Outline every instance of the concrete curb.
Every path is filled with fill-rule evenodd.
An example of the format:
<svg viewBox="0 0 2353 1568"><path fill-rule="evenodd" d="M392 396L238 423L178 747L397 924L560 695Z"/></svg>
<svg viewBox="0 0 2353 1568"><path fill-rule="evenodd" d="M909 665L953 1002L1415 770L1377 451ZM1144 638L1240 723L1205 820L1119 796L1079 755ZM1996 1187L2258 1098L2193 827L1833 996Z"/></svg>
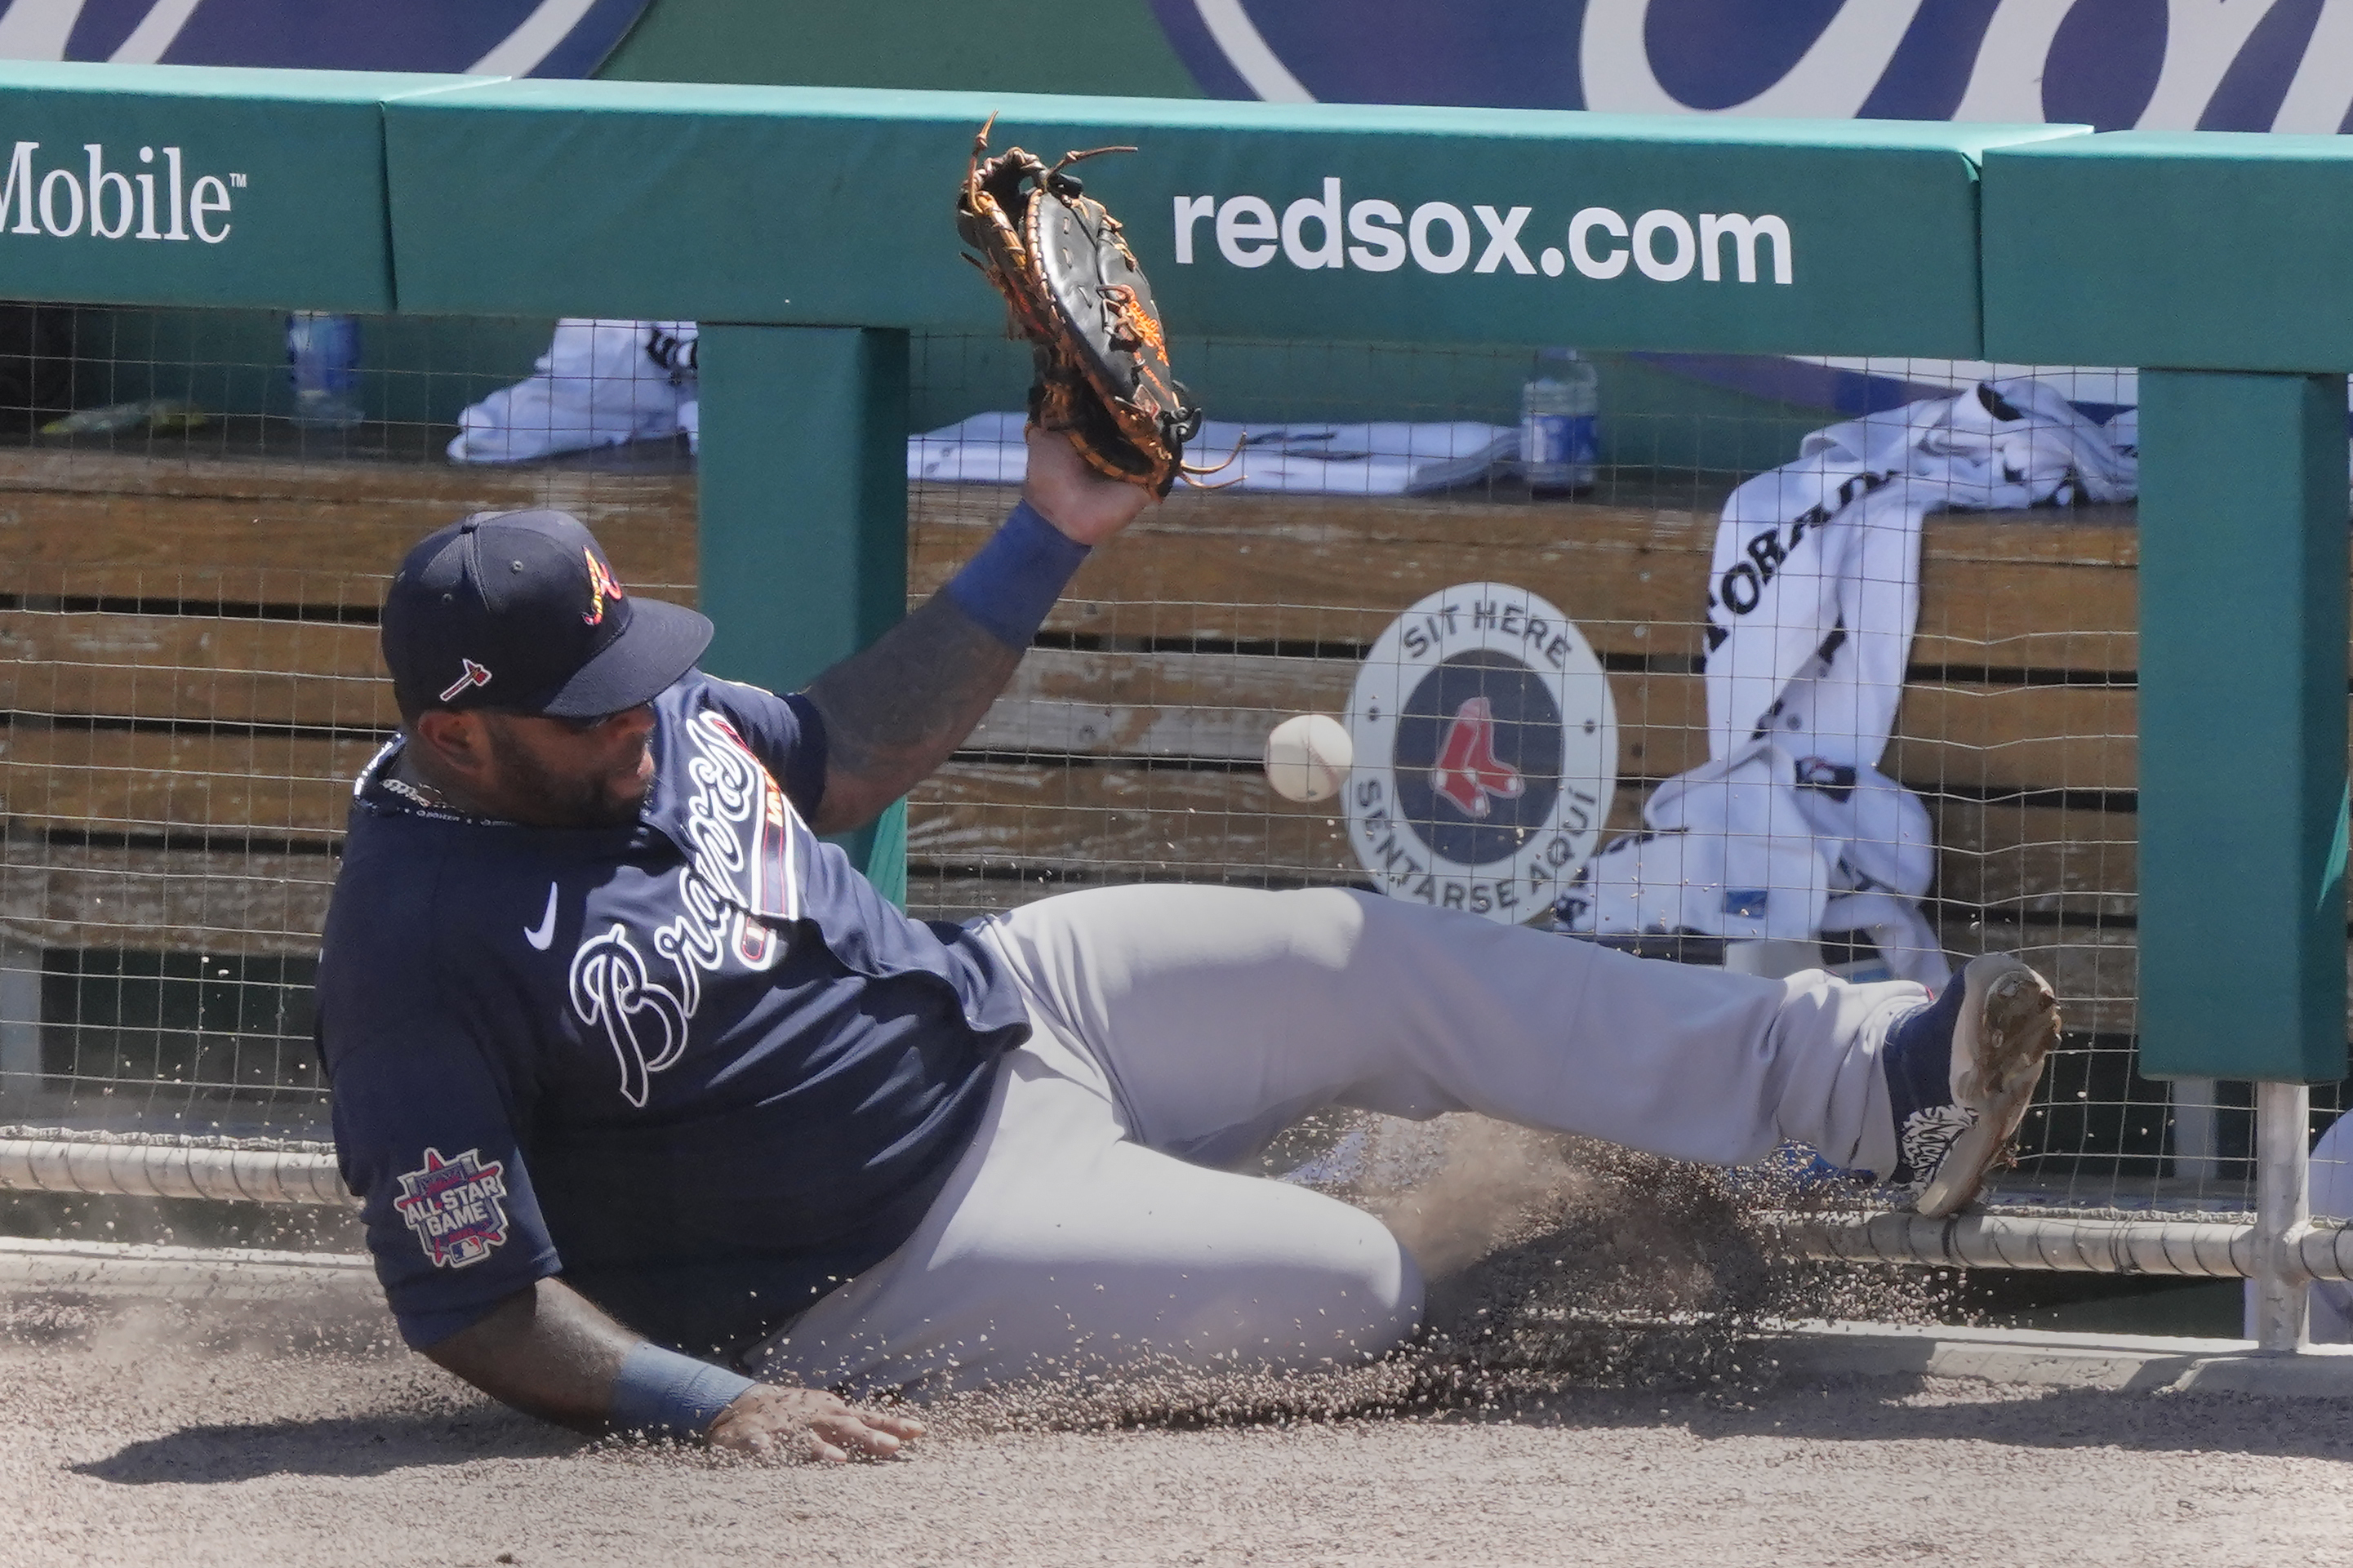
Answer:
<svg viewBox="0 0 2353 1568"><path fill-rule="evenodd" d="M2136 1392L2231 1393L2272 1397L2353 1399L2353 1345L2317 1345L2292 1357L2261 1354L2246 1341L2073 1333L2041 1331L1893 1326L1855 1321L1789 1324L1768 1340L1771 1353L1786 1370L1821 1375L1916 1375L1975 1380L2009 1384Z"/></svg>
<svg viewBox="0 0 2353 1568"><path fill-rule="evenodd" d="M381 1306L381 1295L370 1258L351 1255L0 1237L0 1292L230 1301L332 1299Z"/></svg>

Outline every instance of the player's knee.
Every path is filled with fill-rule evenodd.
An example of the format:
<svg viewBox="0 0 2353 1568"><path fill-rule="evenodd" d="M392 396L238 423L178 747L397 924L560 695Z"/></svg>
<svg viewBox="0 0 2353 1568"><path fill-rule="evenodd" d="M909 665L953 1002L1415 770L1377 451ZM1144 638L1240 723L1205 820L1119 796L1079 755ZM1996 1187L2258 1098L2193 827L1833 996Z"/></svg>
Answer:
<svg viewBox="0 0 2353 1568"><path fill-rule="evenodd" d="M1295 1316L1300 1348L1311 1356L1341 1361L1378 1357L1409 1342L1419 1331L1423 1314L1424 1282L1416 1261L1377 1219L1351 1208L1347 1226L1337 1226L1317 1272L1312 1300Z"/></svg>
<svg viewBox="0 0 2353 1568"><path fill-rule="evenodd" d="M1214 1366L1250 1364L1304 1370L1358 1363L1385 1354L1409 1341L1420 1326L1424 1288L1418 1267L1385 1226L1370 1215L1308 1190L1281 1189L1290 1223L1265 1226L1248 1258L1229 1256L1205 1271L1190 1272L1180 1310L1160 1313L1161 1347L1183 1359Z"/></svg>
<svg viewBox="0 0 2353 1568"><path fill-rule="evenodd" d="M1396 1281L1390 1295L1390 1325L1394 1334L1388 1347L1392 1349L1405 1343L1419 1332L1424 1318L1426 1291L1424 1279L1417 1262L1409 1251L1392 1239L1396 1263Z"/></svg>

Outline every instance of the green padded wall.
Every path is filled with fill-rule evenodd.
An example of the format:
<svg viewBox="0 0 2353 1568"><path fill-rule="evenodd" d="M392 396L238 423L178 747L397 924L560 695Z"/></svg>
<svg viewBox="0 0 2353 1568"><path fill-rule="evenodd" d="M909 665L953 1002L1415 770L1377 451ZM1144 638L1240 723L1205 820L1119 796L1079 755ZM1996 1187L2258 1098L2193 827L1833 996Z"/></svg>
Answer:
<svg viewBox="0 0 2353 1568"><path fill-rule="evenodd" d="M393 306L380 110L388 98L437 91L465 79L374 74L89 65L0 61L0 100L8 110L0 138L0 293L9 298L198 306L260 305L369 312Z"/></svg>
<svg viewBox="0 0 2353 1568"><path fill-rule="evenodd" d="M700 605L718 628L702 667L714 674L786 692L805 685L829 664L860 649L903 616L906 600L907 522L904 443L908 394L908 340L889 330L705 325L701 342ZM884 891L904 902L905 824L902 805L847 841L852 856Z"/></svg>
<svg viewBox="0 0 2353 1568"><path fill-rule="evenodd" d="M2344 377L2151 371L2142 377L2138 835L2139 1068L2147 1075L2332 1081L2346 1074L2347 908L2343 858L2348 742L2347 414Z"/></svg>
<svg viewBox="0 0 2353 1568"><path fill-rule="evenodd" d="M1144 150L1087 165L1084 175L1122 214L1176 331L1418 342L1573 342L1588 347L1975 355L1978 348L1976 157L1988 146L2079 133L2072 127L1662 120L1578 113L516 80L386 106L387 155L401 308L989 329L1000 310L958 260L948 214L975 127L1001 110L996 142L1046 153L1129 141ZM1710 222L1783 228L1789 242L1722 237L1705 244ZM1610 216L1584 232L1580 267L1573 218L1589 209Z"/></svg>
<svg viewBox="0 0 2353 1568"><path fill-rule="evenodd" d="M2286 371L2353 371L2353 137L2132 132L1989 149L1984 162L1986 356L2026 362Z"/></svg>

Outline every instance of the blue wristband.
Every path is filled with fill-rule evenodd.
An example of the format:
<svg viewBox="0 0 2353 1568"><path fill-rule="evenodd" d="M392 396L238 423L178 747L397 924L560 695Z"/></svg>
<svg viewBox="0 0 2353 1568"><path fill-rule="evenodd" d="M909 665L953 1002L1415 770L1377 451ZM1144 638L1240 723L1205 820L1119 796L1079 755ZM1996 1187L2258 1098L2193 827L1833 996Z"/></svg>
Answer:
<svg viewBox="0 0 2353 1568"><path fill-rule="evenodd" d="M640 1342L625 1360L613 1387L608 1415L614 1428L656 1436L700 1436L734 1399L754 1384L753 1380L649 1342Z"/></svg>
<svg viewBox="0 0 2353 1568"><path fill-rule="evenodd" d="M944 592L968 617L1007 647L1025 650L1069 582L1091 551L1071 540L1024 501L1018 503L995 535L946 584Z"/></svg>

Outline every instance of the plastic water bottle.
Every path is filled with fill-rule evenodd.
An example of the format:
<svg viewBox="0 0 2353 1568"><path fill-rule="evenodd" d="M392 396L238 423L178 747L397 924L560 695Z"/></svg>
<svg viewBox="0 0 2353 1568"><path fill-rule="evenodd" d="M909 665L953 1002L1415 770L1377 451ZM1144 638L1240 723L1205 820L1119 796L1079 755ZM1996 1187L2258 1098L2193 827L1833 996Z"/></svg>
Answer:
<svg viewBox="0 0 2353 1568"><path fill-rule="evenodd" d="M1598 454L1599 376L1594 367L1573 348L1546 348L1540 352L1536 376L1525 384L1522 395L1521 455L1523 470L1532 495L1560 496L1589 489L1595 482Z"/></svg>
<svg viewBox="0 0 2353 1568"><path fill-rule="evenodd" d="M323 428L349 428L362 422L363 414L358 399L359 326L353 317L332 313L301 311L290 313L287 321L287 355L294 398L293 418L301 426Z"/></svg>

